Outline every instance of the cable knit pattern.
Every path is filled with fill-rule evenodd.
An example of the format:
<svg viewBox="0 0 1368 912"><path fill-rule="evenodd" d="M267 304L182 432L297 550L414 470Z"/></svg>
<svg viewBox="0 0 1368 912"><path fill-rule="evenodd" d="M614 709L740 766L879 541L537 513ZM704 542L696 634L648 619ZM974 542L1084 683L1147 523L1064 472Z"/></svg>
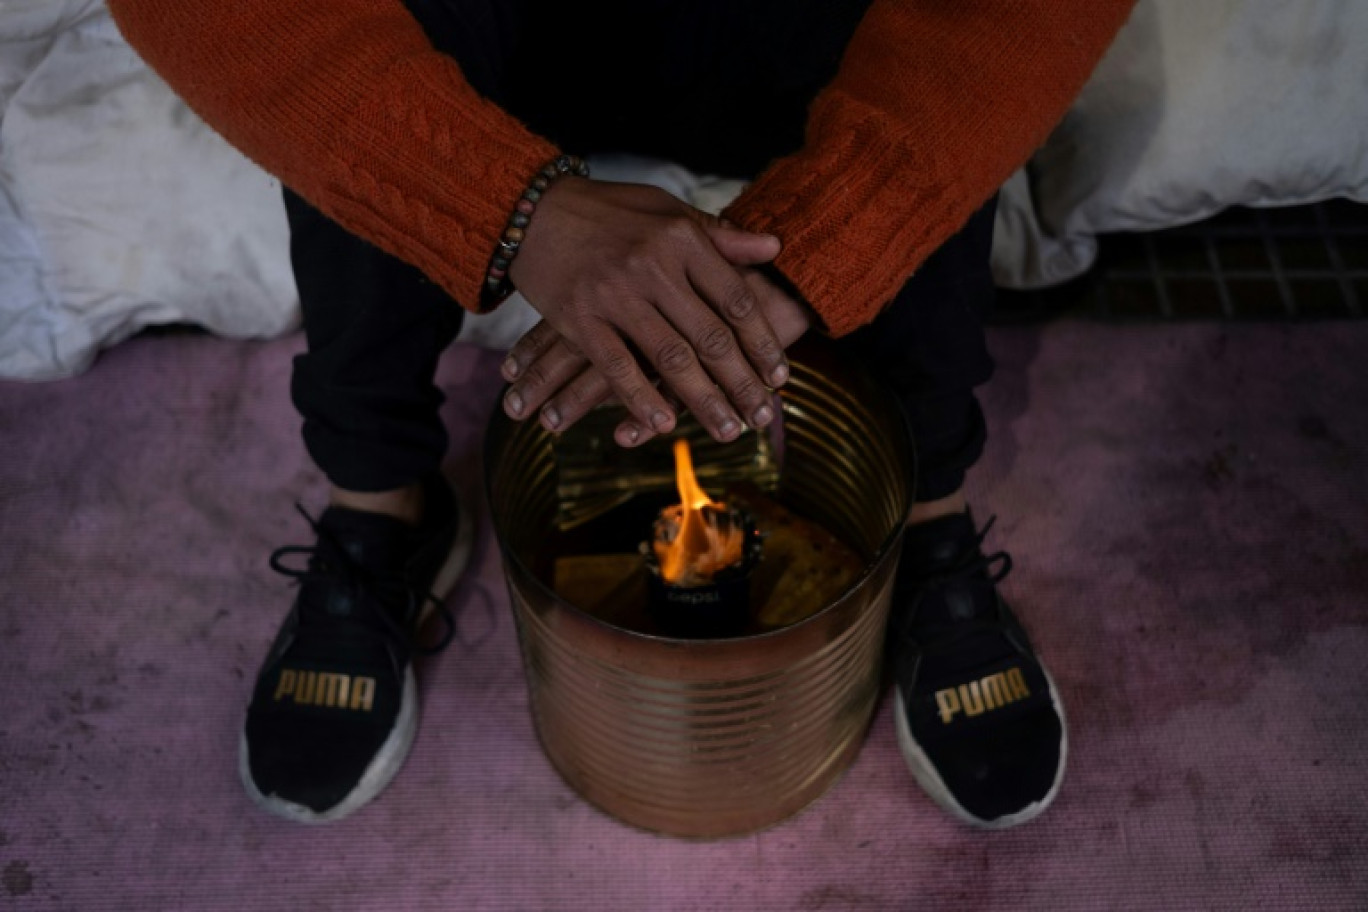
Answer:
<svg viewBox="0 0 1368 912"><path fill-rule="evenodd" d="M912 2L874 2L848 47L838 75L811 107L804 149L771 165L724 214L743 227L778 234L785 246L776 264L808 299L833 335L843 335L872 320L922 262L956 231L1039 145L1062 116L1130 12L1132 0L968 0Z"/></svg>
<svg viewBox="0 0 1368 912"><path fill-rule="evenodd" d="M469 87L455 62L434 49L399 0L108 0L126 38L202 117L237 147L349 230L423 270L466 307L474 307L498 235L530 175L558 151ZM811 106L805 148L769 167L726 213L739 225L777 234L785 244L777 265L802 291L835 336L869 323L920 263L957 229L1042 141L1064 112L1130 11L1131 0L874 0L845 54L839 74Z"/></svg>
<svg viewBox="0 0 1368 912"><path fill-rule="evenodd" d="M110 0L109 7L126 38L200 116L242 151L344 227L418 267L466 307L476 307L489 259L509 214L529 179L558 150L471 89L453 60L436 51L399 0L205 0Z"/></svg>

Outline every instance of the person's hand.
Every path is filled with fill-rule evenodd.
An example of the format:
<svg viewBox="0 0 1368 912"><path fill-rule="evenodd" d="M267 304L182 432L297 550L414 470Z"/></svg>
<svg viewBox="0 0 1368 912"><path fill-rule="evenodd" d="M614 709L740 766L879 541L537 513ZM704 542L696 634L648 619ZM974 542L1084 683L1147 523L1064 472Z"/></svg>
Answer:
<svg viewBox="0 0 1368 912"><path fill-rule="evenodd" d="M512 363L528 365L515 377L504 369L504 377L513 384L505 396L504 409L513 418L525 417L540 409L542 425L549 430L562 430L572 425L592 408L614 397L609 380L546 322L542 321L532 328L515 344L505 365ZM754 268L741 268L742 274L782 346L786 348L804 334L814 321L810 311ZM615 440L623 447L638 446L664 432L632 416L620 423L615 432ZM774 417L767 397L762 409L768 411L751 422L754 427L766 426ZM663 386L659 392L672 405L680 404L672 390ZM514 396L523 406L521 417L511 409L509 402Z"/></svg>
<svg viewBox="0 0 1368 912"><path fill-rule="evenodd" d="M599 182L569 177L556 180L543 196L508 275L570 352L590 361L640 424L662 434L674 428L677 412L642 370L648 364L716 440L732 440L742 432L744 422L765 423L769 385L779 385L788 377L784 353L751 287L734 264L764 264L779 254L779 239L751 233L723 224L650 186ZM561 385L569 378L533 364L526 347L514 350L504 365L504 377L525 381L510 392L504 402L511 417L524 418L536 412L543 400L521 399L529 381L535 389ZM541 420L555 431L566 427L561 412L544 408Z"/></svg>

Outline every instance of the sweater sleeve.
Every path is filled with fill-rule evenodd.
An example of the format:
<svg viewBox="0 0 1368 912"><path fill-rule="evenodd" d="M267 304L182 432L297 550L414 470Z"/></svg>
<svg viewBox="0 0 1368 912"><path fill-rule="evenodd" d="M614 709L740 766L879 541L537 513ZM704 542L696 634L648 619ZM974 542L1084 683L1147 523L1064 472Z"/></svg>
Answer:
<svg viewBox="0 0 1368 912"><path fill-rule="evenodd" d="M400 0L302 0L109 0L110 9L127 40L200 116L239 149L347 229L419 268L468 308L476 306L488 262L508 215L533 172L555 155L556 149L472 89L453 60L436 50Z"/></svg>
<svg viewBox="0 0 1368 912"><path fill-rule="evenodd" d="M844 335L871 321L921 263L956 231L1044 140L1063 115L1128 16L1134 0L874 0L847 48L837 75L811 105L803 149L772 164L727 210L726 216L747 229L777 234L785 245L776 265L810 301L832 335Z"/></svg>

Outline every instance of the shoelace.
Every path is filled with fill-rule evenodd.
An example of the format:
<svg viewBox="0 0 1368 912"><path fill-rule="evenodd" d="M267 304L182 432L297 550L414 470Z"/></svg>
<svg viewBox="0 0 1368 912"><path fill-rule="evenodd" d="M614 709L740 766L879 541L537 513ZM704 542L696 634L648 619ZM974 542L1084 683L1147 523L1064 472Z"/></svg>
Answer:
<svg viewBox="0 0 1368 912"><path fill-rule="evenodd" d="M997 519L994 514L975 535L972 546L965 548L960 560L948 568L920 579L918 597L901 621L898 632L899 639L912 641L921 655L945 650L962 640L986 632L1001 632L1022 652L1026 651L1009 622L999 600L993 617L981 617L960 622L947 622L943 625L950 629L942 635L931 639L914 635L913 629L922 601L930 591L951 584L979 578L996 586L1010 573L1013 565L1011 555L1001 551L984 555L981 546Z"/></svg>
<svg viewBox="0 0 1368 912"><path fill-rule="evenodd" d="M318 538L314 546L283 546L270 554L269 564L274 571L298 581L301 586L310 581L338 582L355 592L364 591L372 594L381 607L367 612L368 616L349 619L374 627L374 621L378 619L381 632L421 655L435 654L446 648L455 636L455 623L450 611L433 593L420 591L401 577L377 574L357 562L337 539L300 505L296 504L296 510L302 515ZM410 636L388 608L402 605L401 616L417 618L428 601L432 604L443 620L445 631L437 644L423 648L410 642ZM305 569L288 566L283 560L293 556L308 556ZM371 605L369 600L357 599L358 605Z"/></svg>

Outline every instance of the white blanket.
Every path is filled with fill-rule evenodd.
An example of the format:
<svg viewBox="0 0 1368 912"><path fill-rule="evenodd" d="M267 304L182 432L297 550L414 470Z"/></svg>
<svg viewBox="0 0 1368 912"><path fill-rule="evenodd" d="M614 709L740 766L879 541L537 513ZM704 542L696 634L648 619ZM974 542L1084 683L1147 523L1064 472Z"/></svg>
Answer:
<svg viewBox="0 0 1368 912"><path fill-rule="evenodd" d="M4 244L0 280L0 376L42 379L70 375L87 367L100 347L112 345L146 325L186 321L232 337L274 336L298 321L283 209L275 183L199 121L124 43L102 3L95 0L4 0L0 23L0 242Z"/></svg>
<svg viewBox="0 0 1368 912"><path fill-rule="evenodd" d="M100 0L0 0L0 377L42 379L68 376L87 368L97 352L148 325L187 321L229 337L270 337L297 325L297 300L288 262L288 234L277 184L205 127L123 43ZM1342 196L1368 201L1368 6L1357 0L1144 0L1060 129L1003 191L993 257L997 280L1008 287L1039 287L1072 278L1092 264L1098 232L1156 229L1199 219L1234 204L1286 205ZM599 176L655 182L702 206L717 209L739 188L661 164L618 160L598 163ZM482 345L507 346L535 316L515 303L486 318L468 320L463 336Z"/></svg>
<svg viewBox="0 0 1368 912"><path fill-rule="evenodd" d="M1342 197L1368 202L1368 2L1348 0L1142 0L1062 124L1004 190L996 228L994 266L999 282L1010 287L1042 287L1076 277L1094 263L1098 233L1156 230L1203 219L1233 205L1286 206Z"/></svg>

